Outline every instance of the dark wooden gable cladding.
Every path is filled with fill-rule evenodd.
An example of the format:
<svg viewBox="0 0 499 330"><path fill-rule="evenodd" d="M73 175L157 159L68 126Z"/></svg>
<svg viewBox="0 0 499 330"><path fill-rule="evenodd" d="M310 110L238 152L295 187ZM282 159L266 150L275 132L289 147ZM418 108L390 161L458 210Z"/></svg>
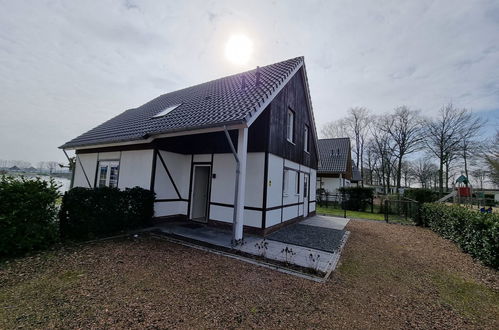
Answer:
<svg viewBox="0 0 499 330"><path fill-rule="evenodd" d="M189 135L165 138L156 140L153 142L158 149L185 154L198 154L221 153L232 153L224 131L217 132L191 135ZM264 152L266 148L266 135L268 119L268 111L264 111L250 127L248 133L248 152ZM229 134L234 145L237 150L238 136L238 132L232 129Z"/></svg>
<svg viewBox="0 0 499 330"><path fill-rule="evenodd" d="M290 80L270 104L270 124L269 147L269 152L303 165L316 169L318 166L318 160L316 152L316 142L311 131L313 126L309 113L303 77L302 69L300 69ZM294 143L287 141L287 118L288 108L294 112ZM305 126L309 127L308 128L309 153L304 150L304 138Z"/></svg>

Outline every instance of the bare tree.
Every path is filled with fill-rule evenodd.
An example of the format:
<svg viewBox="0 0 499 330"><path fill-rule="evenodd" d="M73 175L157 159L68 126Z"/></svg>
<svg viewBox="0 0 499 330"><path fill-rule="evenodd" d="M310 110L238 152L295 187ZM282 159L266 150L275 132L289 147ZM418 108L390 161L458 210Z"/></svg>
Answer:
<svg viewBox="0 0 499 330"><path fill-rule="evenodd" d="M369 132L369 128L371 117L370 111L366 108L360 107L354 107L349 110L349 114L346 120L350 130L353 134L353 136L355 143L354 153L356 157L356 163L359 167L361 172L361 176L363 177L363 166L364 168L363 160L364 148ZM362 183L363 186L363 180Z"/></svg>
<svg viewBox="0 0 499 330"><path fill-rule="evenodd" d="M491 180L493 184L499 186L499 129L495 136L495 140L491 144L487 153L485 156L485 159L487 163L489 171L489 175Z"/></svg>
<svg viewBox="0 0 499 330"><path fill-rule="evenodd" d="M451 156L459 150L459 145L464 134L470 131L469 125L473 120L472 113L466 109L457 109L451 104L447 104L440 109L437 117L426 121L425 140L425 144L428 150L432 154L436 157L439 163L439 171L438 176L440 194L443 194L444 186L444 165L450 166Z"/></svg>
<svg viewBox="0 0 499 330"><path fill-rule="evenodd" d="M339 138L350 137L350 133L348 130L348 125L346 124L346 120L347 119L344 118L329 122L323 125L321 131L323 137L326 138Z"/></svg>
<svg viewBox="0 0 499 330"><path fill-rule="evenodd" d="M393 155L391 151L391 138L389 134L381 129L380 128L387 119L383 117L377 117L375 119L370 127L371 131L374 155L379 159L379 163L380 181L382 186L385 193L389 193L391 184L391 178L393 170Z"/></svg>
<svg viewBox="0 0 499 330"><path fill-rule="evenodd" d="M419 111L412 110L405 106L400 106L394 110L394 113L384 117L385 119L380 127L380 129L387 133L391 138L392 142L392 153L396 160L396 187L398 191L401 186L402 168L404 157L420 149L423 136L423 130L422 120Z"/></svg>
<svg viewBox="0 0 499 330"><path fill-rule="evenodd" d="M479 184L480 186L480 190L483 190L483 185L487 178L489 174L490 173L486 170L482 168L478 168L476 169L471 171L472 176L474 177Z"/></svg>
<svg viewBox="0 0 499 330"><path fill-rule="evenodd" d="M437 168L435 164L431 162L428 158L420 158L411 164L411 171L412 175L420 184L422 188L431 188L431 183L433 174Z"/></svg>
<svg viewBox="0 0 499 330"><path fill-rule="evenodd" d="M47 161L46 163L47 165L48 170L49 168L49 172L50 174L54 173L54 172L59 166L58 162L54 161Z"/></svg>

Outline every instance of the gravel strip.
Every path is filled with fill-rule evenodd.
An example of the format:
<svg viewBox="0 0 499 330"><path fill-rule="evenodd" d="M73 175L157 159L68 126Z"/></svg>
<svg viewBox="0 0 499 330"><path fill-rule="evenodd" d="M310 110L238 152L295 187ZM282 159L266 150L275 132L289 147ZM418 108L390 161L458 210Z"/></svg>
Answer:
<svg viewBox="0 0 499 330"><path fill-rule="evenodd" d="M317 283L236 260L141 235L139 239L121 239L69 247L0 265L0 329L25 328L146 329L169 328L264 328L281 329L332 328L367 329L371 328L462 329L498 329L499 312L498 273L475 262L452 243L423 228L357 221L350 221L346 229L351 232L338 269L326 283Z"/></svg>
<svg viewBox="0 0 499 330"><path fill-rule="evenodd" d="M268 238L267 239L306 247L316 249L333 253L337 251L345 234L345 230L340 230L329 228L299 224L295 224L283 228L265 237Z"/></svg>

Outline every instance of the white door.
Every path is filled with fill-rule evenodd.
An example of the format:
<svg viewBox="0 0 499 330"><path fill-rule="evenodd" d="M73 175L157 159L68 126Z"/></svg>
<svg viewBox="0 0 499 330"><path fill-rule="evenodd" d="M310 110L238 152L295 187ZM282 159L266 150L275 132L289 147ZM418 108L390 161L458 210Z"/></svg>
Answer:
<svg viewBox="0 0 499 330"><path fill-rule="evenodd" d="M207 222L208 218L207 216L208 204L209 193L210 175L210 166L204 165L194 165L194 172L192 192L191 201L191 214L190 219L195 220L193 221Z"/></svg>
<svg viewBox="0 0 499 330"><path fill-rule="evenodd" d="M309 196L310 190L309 192L310 187L309 182L309 174L304 174L303 187L303 212L305 217L308 216L309 212Z"/></svg>

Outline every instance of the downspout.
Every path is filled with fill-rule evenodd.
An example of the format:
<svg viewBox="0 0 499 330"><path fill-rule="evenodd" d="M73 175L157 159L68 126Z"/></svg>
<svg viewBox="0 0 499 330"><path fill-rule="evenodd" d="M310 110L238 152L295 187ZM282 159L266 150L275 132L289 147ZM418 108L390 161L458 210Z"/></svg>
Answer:
<svg viewBox="0 0 499 330"><path fill-rule="evenodd" d="M238 211L236 206L238 198L239 183L240 169L240 162L237 153L233 144L226 126L224 126L224 131L229 145L236 162L236 171L235 186L233 214L233 221L232 230L233 234L232 239L232 245L236 245L237 243L236 236L236 232L238 217Z"/></svg>

